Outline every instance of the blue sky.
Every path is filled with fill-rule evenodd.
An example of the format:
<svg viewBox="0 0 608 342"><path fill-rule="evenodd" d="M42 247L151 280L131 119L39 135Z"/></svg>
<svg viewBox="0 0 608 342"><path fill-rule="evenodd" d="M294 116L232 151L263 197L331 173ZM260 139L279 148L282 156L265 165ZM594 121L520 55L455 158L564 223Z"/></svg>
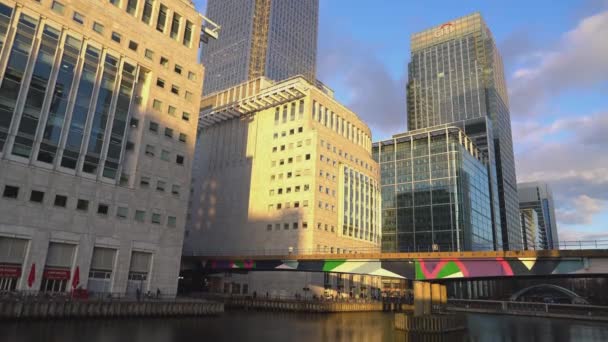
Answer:
<svg viewBox="0 0 608 342"><path fill-rule="evenodd" d="M406 1L320 0L318 56L318 78L335 90L337 99L359 114L372 128L374 140L381 140L406 129L405 95L406 67L409 60L409 38L412 33L479 10L489 26L503 57L509 92L518 182L538 180L551 183L555 196L560 236L561 240L608 239L608 0L518 1ZM196 7L204 13L205 1L197 0Z"/></svg>

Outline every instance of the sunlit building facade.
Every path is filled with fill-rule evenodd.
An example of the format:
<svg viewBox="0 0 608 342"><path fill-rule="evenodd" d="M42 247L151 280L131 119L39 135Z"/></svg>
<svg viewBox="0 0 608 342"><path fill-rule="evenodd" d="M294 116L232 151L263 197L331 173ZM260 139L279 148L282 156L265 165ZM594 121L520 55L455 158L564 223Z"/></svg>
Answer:
<svg viewBox="0 0 608 342"><path fill-rule="evenodd" d="M203 49L202 59L206 69L206 76L203 94L209 94L235 86L243 82L263 76L275 81L281 81L300 74L311 83L315 82L316 72L317 40L319 0L301 0L295 1L273 0L208 0L207 5L207 16L222 27L222 35L218 40L209 42Z"/></svg>
<svg viewBox="0 0 608 342"><path fill-rule="evenodd" d="M559 249L559 240L557 228L552 190L547 183L537 182L518 183L519 205L521 210L528 209L533 209L536 213L538 217L538 248L547 249Z"/></svg>
<svg viewBox="0 0 608 342"><path fill-rule="evenodd" d="M197 63L199 39L203 18L189 1L176 0L158 1L100 1L0 0L0 221L0 290L23 290L53 292L71 291L73 283L92 292L134 293L137 289L174 295L176 291L190 183L190 169L196 135L200 94L204 69Z"/></svg>
<svg viewBox="0 0 608 342"><path fill-rule="evenodd" d="M373 158L379 162L381 175L382 219L383 238L382 243L382 252L493 250L493 239L491 206L487 162L485 155L475 147L473 143L460 128L451 126L439 126L395 135L390 139L373 144Z"/></svg>
<svg viewBox="0 0 608 342"><path fill-rule="evenodd" d="M523 246L519 219L518 202L507 89L502 60L491 33L479 13L474 13L411 35L411 61L408 66L407 103L408 129L415 130L427 128L443 124L456 124L465 129L467 135L474 141L475 145L487 155L489 163L490 188L492 196L494 240L497 249L519 249Z"/></svg>

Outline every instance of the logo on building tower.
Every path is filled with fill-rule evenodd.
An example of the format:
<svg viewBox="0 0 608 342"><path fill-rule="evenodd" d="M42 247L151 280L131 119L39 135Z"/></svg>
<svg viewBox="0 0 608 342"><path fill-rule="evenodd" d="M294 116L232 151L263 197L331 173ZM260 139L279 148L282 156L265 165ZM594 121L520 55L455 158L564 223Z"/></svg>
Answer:
<svg viewBox="0 0 608 342"><path fill-rule="evenodd" d="M437 37L441 37L455 31L455 28L453 24L451 23L446 23L442 25L435 31L434 36Z"/></svg>

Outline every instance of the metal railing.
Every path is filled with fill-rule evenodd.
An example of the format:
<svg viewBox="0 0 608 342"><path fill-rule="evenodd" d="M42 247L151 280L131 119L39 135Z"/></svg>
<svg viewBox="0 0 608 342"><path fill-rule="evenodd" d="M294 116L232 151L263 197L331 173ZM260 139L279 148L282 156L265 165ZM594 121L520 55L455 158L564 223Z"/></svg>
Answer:
<svg viewBox="0 0 608 342"><path fill-rule="evenodd" d="M569 316L604 317L608 318L608 306L568 304L541 303L535 302L516 302L506 301L484 300L449 299L447 304L448 308L452 308L470 310L483 310L501 313L540 313Z"/></svg>
<svg viewBox="0 0 608 342"><path fill-rule="evenodd" d="M410 253L448 252L467 251L493 251L493 245L485 245L479 244L470 249L464 249L458 250L451 245L439 244L417 244L419 245L405 246L396 250L386 250L382 251L379 247L355 247L333 248L329 247L325 248L315 248L303 249L287 247L285 248L263 249L220 249L212 250L184 251L184 256L258 256L293 255L308 255L331 254L337 255L344 254L367 254L384 252L389 253L397 252ZM608 249L608 240L580 240L576 241L560 241L558 250L579 250ZM540 251L541 250L546 250L539 245L527 249Z"/></svg>
<svg viewBox="0 0 608 342"><path fill-rule="evenodd" d="M88 292L86 298L80 297L71 292L50 292L27 290L12 291L0 291L0 301L105 301L175 301L177 295L173 294L142 293L138 298L136 294L121 292Z"/></svg>

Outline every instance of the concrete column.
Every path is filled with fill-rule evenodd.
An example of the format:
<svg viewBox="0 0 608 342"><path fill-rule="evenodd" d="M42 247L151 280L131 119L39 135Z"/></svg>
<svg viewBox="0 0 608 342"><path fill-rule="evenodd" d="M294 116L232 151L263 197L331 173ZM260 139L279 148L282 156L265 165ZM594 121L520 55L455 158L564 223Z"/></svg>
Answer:
<svg viewBox="0 0 608 342"><path fill-rule="evenodd" d="M423 299L424 295L423 282L418 281L414 281L414 315L416 316L420 316L424 315L424 301Z"/></svg>
<svg viewBox="0 0 608 342"><path fill-rule="evenodd" d="M433 283L432 285L431 283L431 302L432 306L431 311L433 311L438 310L440 305L441 305L441 288L442 286L446 287L445 286L437 283Z"/></svg>
<svg viewBox="0 0 608 342"><path fill-rule="evenodd" d="M432 299L431 292L431 284L427 282L424 282L423 285L423 311L424 315L430 315L432 310L431 303L431 297Z"/></svg>
<svg viewBox="0 0 608 342"><path fill-rule="evenodd" d="M447 303L447 288L445 284L441 284L440 287L440 304L441 306L445 306Z"/></svg>

